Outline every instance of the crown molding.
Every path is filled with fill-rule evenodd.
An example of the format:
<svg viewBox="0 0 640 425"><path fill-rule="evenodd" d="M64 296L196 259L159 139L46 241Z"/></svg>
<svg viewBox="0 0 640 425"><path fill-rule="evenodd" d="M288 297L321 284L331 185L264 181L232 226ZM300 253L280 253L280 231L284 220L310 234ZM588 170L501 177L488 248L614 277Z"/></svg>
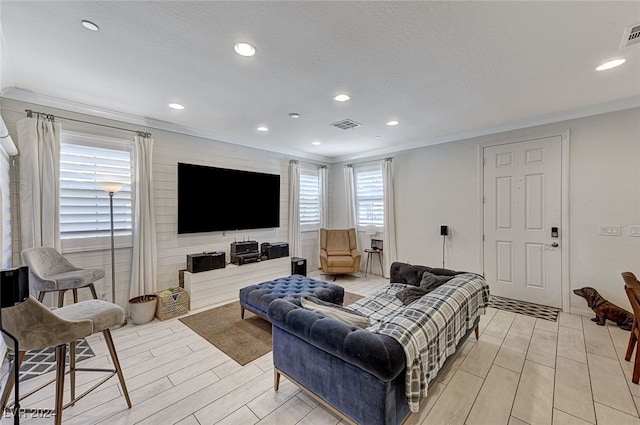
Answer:
<svg viewBox="0 0 640 425"><path fill-rule="evenodd" d="M514 121L444 136L401 146L369 151L361 154L347 155L329 158L332 163L337 163L390 154L423 147L452 142L466 140L472 138L485 136L550 124L614 112L636 108L640 107L640 95L575 109L567 110Z"/></svg>
<svg viewBox="0 0 640 425"><path fill-rule="evenodd" d="M223 143L233 144L299 158L303 158L331 164L330 158L324 156L311 154L274 145L262 145L258 147L254 145L223 140L223 135L213 132L180 125L169 122L101 108L77 102L40 94L14 87L0 90L0 97L67 111L101 118L143 127L207 139Z"/></svg>
<svg viewBox="0 0 640 425"><path fill-rule="evenodd" d="M329 164L357 160L391 154L408 150L463 140L554 123L640 107L640 95L589 106L562 111L485 127L402 145L354 154L330 157L289 149L274 145L264 145L260 147L236 142L225 141L222 135L215 133L151 118L133 115L40 94L14 87L1 89L0 96L9 99L26 102L139 126L191 136L263 150L293 157L323 162Z"/></svg>

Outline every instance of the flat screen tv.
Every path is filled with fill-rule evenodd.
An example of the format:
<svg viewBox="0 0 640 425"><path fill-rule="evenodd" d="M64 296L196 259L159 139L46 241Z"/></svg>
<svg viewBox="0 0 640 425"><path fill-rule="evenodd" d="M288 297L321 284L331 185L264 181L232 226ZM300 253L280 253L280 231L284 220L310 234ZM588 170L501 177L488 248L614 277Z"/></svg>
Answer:
<svg viewBox="0 0 640 425"><path fill-rule="evenodd" d="M178 234L218 231L272 228L279 227L280 209L280 175L262 173L181 163L177 163Z"/></svg>

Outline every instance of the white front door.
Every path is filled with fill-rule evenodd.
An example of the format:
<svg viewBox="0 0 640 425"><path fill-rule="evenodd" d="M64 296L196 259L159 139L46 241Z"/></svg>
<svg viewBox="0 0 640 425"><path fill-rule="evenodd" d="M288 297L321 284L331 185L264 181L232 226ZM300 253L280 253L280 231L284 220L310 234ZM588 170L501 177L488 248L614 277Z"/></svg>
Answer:
<svg viewBox="0 0 640 425"><path fill-rule="evenodd" d="M484 272L492 294L499 296L555 307L562 308L562 231L560 227L562 222L562 147L561 136L484 147Z"/></svg>

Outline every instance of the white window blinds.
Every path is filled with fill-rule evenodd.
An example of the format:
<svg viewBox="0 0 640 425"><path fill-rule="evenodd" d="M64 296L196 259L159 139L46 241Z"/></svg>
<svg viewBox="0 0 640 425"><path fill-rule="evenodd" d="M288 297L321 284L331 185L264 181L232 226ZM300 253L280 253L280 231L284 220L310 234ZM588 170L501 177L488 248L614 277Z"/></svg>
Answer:
<svg viewBox="0 0 640 425"><path fill-rule="evenodd" d="M302 226L313 226L318 227L320 220L320 201L319 178L317 169L309 170L302 169L300 176L300 200L299 204L300 224Z"/></svg>
<svg viewBox="0 0 640 425"><path fill-rule="evenodd" d="M99 147L89 144L78 144L78 137L66 137L75 143L65 143L64 134L61 146L60 175L60 225L61 239L91 238L111 235L109 194L101 189L98 182L121 182L125 185L113 197L115 235L131 235L132 217L131 186L131 153L126 146L111 148Z"/></svg>
<svg viewBox="0 0 640 425"><path fill-rule="evenodd" d="M355 180L357 226L384 226L384 207L383 188L382 169L379 167L354 168Z"/></svg>

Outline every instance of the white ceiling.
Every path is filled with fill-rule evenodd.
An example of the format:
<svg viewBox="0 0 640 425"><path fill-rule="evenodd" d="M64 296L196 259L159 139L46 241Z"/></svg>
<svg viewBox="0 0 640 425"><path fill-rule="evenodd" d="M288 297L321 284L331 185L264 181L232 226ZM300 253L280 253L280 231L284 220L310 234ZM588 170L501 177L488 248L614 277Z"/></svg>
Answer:
<svg viewBox="0 0 640 425"><path fill-rule="evenodd" d="M112 111L123 121L173 128L219 140L291 154L334 161L384 153L510 129L640 105L640 45L619 50L624 29L640 22L640 1L530 2L344 2L314 1L278 2L166 1L16 2L1 0L2 62L2 96L54 105L60 98L81 109L106 116ZM238 56L232 48L238 40L255 44L258 54L250 58ZM604 72L595 72L596 65L618 56L628 59L624 66ZM344 131L329 124L347 118L359 122L363 126ZM99 24L100 32L89 32L79 24L83 18ZM332 99L338 93L348 93L353 99L343 104ZM183 112L167 108L170 101L185 104ZM401 122L396 128L384 125L393 118ZM261 124L271 129L264 135L255 130ZM287 117L291 111L302 115L296 120Z"/></svg>

